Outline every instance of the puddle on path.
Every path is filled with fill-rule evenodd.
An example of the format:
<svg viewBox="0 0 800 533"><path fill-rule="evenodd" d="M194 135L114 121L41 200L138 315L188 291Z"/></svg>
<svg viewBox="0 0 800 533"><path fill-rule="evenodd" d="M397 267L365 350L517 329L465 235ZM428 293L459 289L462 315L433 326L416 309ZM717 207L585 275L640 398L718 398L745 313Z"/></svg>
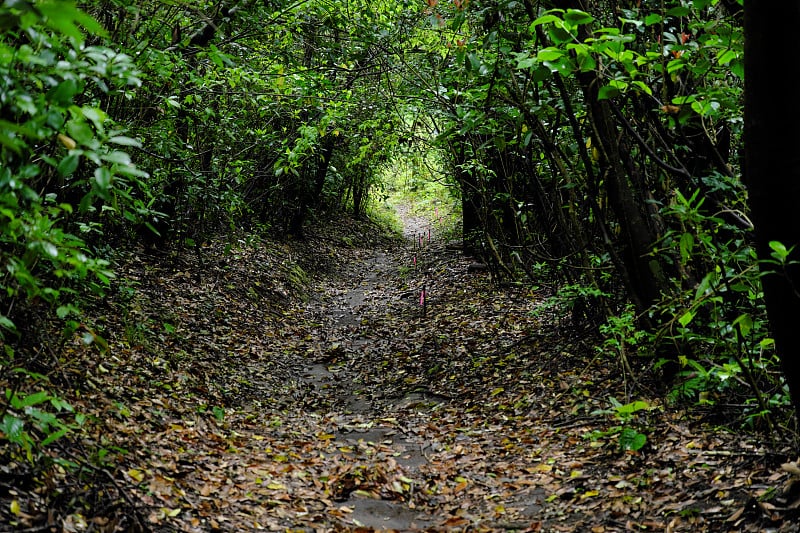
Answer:
<svg viewBox="0 0 800 533"><path fill-rule="evenodd" d="M395 428L377 427L362 431L340 431L335 433L336 439L356 445L360 441L366 443L378 444L392 448L396 453L394 457L398 464L407 469L416 469L428 462L423 452L423 446L398 432Z"/></svg>
<svg viewBox="0 0 800 533"><path fill-rule="evenodd" d="M342 504L352 511L349 515L349 519L354 525L379 531L424 531L433 521L432 517L426 516L408 508L407 504L381 500L356 497L348 500Z"/></svg>
<svg viewBox="0 0 800 533"><path fill-rule="evenodd" d="M327 391L326 395L337 400L336 410L345 416L357 415L369 418L382 409L424 411L437 407L447 400L422 392L411 392L399 398L380 401L380 406L368 395L360 395L357 384L346 381L352 379L344 366L340 367L336 365L317 362L304 369L302 380L314 391ZM385 298L386 285L392 279L391 272L394 267L387 252L378 252L363 261L362 276L353 279L353 286L335 296L331 304L334 329L346 333L340 337L349 339L340 346L344 353L353 355L370 343L370 339L359 335L356 331L363 318L363 312L379 298ZM407 502L372 499L353 494L340 505L348 509L343 516L344 523L378 531L426 531L435 521L434 517L424 515ZM424 453L425 445L413 436L406 436L395 428L374 426L367 429L341 430L333 432L337 441L359 448L365 444L381 448L413 479L428 461Z"/></svg>

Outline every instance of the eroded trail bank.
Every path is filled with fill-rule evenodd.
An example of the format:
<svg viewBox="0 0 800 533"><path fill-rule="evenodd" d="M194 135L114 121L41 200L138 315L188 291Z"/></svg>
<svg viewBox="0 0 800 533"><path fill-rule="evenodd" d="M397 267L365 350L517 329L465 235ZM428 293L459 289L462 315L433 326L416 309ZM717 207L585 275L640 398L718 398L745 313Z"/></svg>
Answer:
<svg viewBox="0 0 800 533"><path fill-rule="evenodd" d="M425 219L409 219L406 240L385 237L373 225L344 220L310 234L304 243L241 242L230 250L212 245L192 253L129 257L103 323L110 347L106 359L78 349L61 372L81 382L82 392L74 404L97 416L96 442L111 453L121 467L109 466L118 500L105 514L80 518L115 529L167 531L375 531L732 531L794 531L778 499L765 505L765 495L777 494L789 475L778 468L783 457L760 440L715 430L698 417L665 406L658 394L643 387L636 396L648 403L623 421L613 413L611 399L628 402L615 354L599 349L593 335L548 310L546 289L497 288L484 271L470 272L469 263ZM17 490L32 518L64 503L30 489ZM620 450L620 437L628 428L642 434L648 443L638 452Z"/></svg>

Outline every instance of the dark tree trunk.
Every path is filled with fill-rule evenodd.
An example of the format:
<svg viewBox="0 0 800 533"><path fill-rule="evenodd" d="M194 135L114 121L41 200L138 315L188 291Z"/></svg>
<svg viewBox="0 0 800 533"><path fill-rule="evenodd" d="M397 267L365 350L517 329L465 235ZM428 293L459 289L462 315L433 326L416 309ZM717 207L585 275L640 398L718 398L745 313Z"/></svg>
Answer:
<svg viewBox="0 0 800 533"><path fill-rule="evenodd" d="M769 2L746 0L745 5L745 177L749 190L749 199L754 226L758 256L762 259L770 259L770 241L781 241L787 248L796 247L789 257L789 261L800 261L800 213L798 209L800 194L800 107L792 100L797 91L797 82L786 70L800 54L800 42L795 31L800 25L800 2L784 2L778 7ZM763 267L763 289L771 330L796 412L800 412L800 265L788 265L785 269L767 264Z"/></svg>
<svg viewBox="0 0 800 533"><path fill-rule="evenodd" d="M466 161L464 150L466 139L461 139L454 151L454 170L456 179L460 189L462 209L462 243L464 255L478 256L481 251L479 237L481 228L479 203L478 184L471 172L464 170L463 166Z"/></svg>
<svg viewBox="0 0 800 533"><path fill-rule="evenodd" d="M320 154L319 162L315 171L313 198L315 206L319 206L321 202L325 183L327 175L336 144L336 138L330 131L326 136L322 143L322 148Z"/></svg>
<svg viewBox="0 0 800 533"><path fill-rule="evenodd" d="M641 201L632 182L633 164L626 165L630 152L620 135L607 101L599 101L597 93L598 81L591 72L578 75L584 93L594 131L592 144L600 149L602 172L607 189L609 203L616 216L620 229L621 246L620 255L625 269L621 274L630 295L639 312L643 313L661 297L661 292L667 288L661 266L650 254L657 237L644 215Z"/></svg>

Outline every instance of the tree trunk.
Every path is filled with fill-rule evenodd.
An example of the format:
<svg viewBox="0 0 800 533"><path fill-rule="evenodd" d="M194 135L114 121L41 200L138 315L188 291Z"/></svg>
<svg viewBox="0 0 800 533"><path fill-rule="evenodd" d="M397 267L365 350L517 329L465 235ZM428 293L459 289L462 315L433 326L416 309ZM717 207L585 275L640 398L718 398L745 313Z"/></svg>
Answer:
<svg viewBox="0 0 800 533"><path fill-rule="evenodd" d="M794 59L800 56L800 41L795 32L800 25L800 2L786 2L776 6L770 3L745 0L745 14L745 178L748 186L751 213L755 228L756 248L760 259L770 259L770 241L781 241L787 248L794 247L788 261L800 262L800 213L797 209L800 193L800 107L790 100L797 91L797 82L787 71ZM800 295L800 265L790 263L784 268L762 263L764 294L771 330L796 412L800 414Z"/></svg>
<svg viewBox="0 0 800 533"><path fill-rule="evenodd" d="M630 152L620 135L607 101L598 100L597 88L599 83L592 72L578 74L589 112L589 116L593 129L592 144L601 151L601 172L607 188L609 203L617 218L620 230L621 245L620 256L624 263L623 280L638 311L642 314L661 297L661 292L668 287L661 266L650 253L657 238L643 212L643 203L637 194L632 183L632 175L635 171L633 163L626 165Z"/></svg>

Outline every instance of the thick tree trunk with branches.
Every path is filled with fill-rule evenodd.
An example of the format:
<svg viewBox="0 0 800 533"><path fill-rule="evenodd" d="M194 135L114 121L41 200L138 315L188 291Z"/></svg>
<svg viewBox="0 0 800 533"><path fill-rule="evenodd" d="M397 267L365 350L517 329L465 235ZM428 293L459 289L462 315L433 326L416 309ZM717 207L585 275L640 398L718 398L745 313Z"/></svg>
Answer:
<svg viewBox="0 0 800 533"><path fill-rule="evenodd" d="M745 174L748 185L750 204L755 228L757 252L762 262L763 288L771 329L796 411L800 413L800 335L797 330L800 319L800 221L796 207L800 198L800 108L788 98L797 92L796 80L786 72L787 65L800 55L800 42L795 34L800 22L800 2L786 2L777 8L772 4L750 0L745 2ZM790 252L782 264L769 263L774 251L770 243L781 242Z"/></svg>

